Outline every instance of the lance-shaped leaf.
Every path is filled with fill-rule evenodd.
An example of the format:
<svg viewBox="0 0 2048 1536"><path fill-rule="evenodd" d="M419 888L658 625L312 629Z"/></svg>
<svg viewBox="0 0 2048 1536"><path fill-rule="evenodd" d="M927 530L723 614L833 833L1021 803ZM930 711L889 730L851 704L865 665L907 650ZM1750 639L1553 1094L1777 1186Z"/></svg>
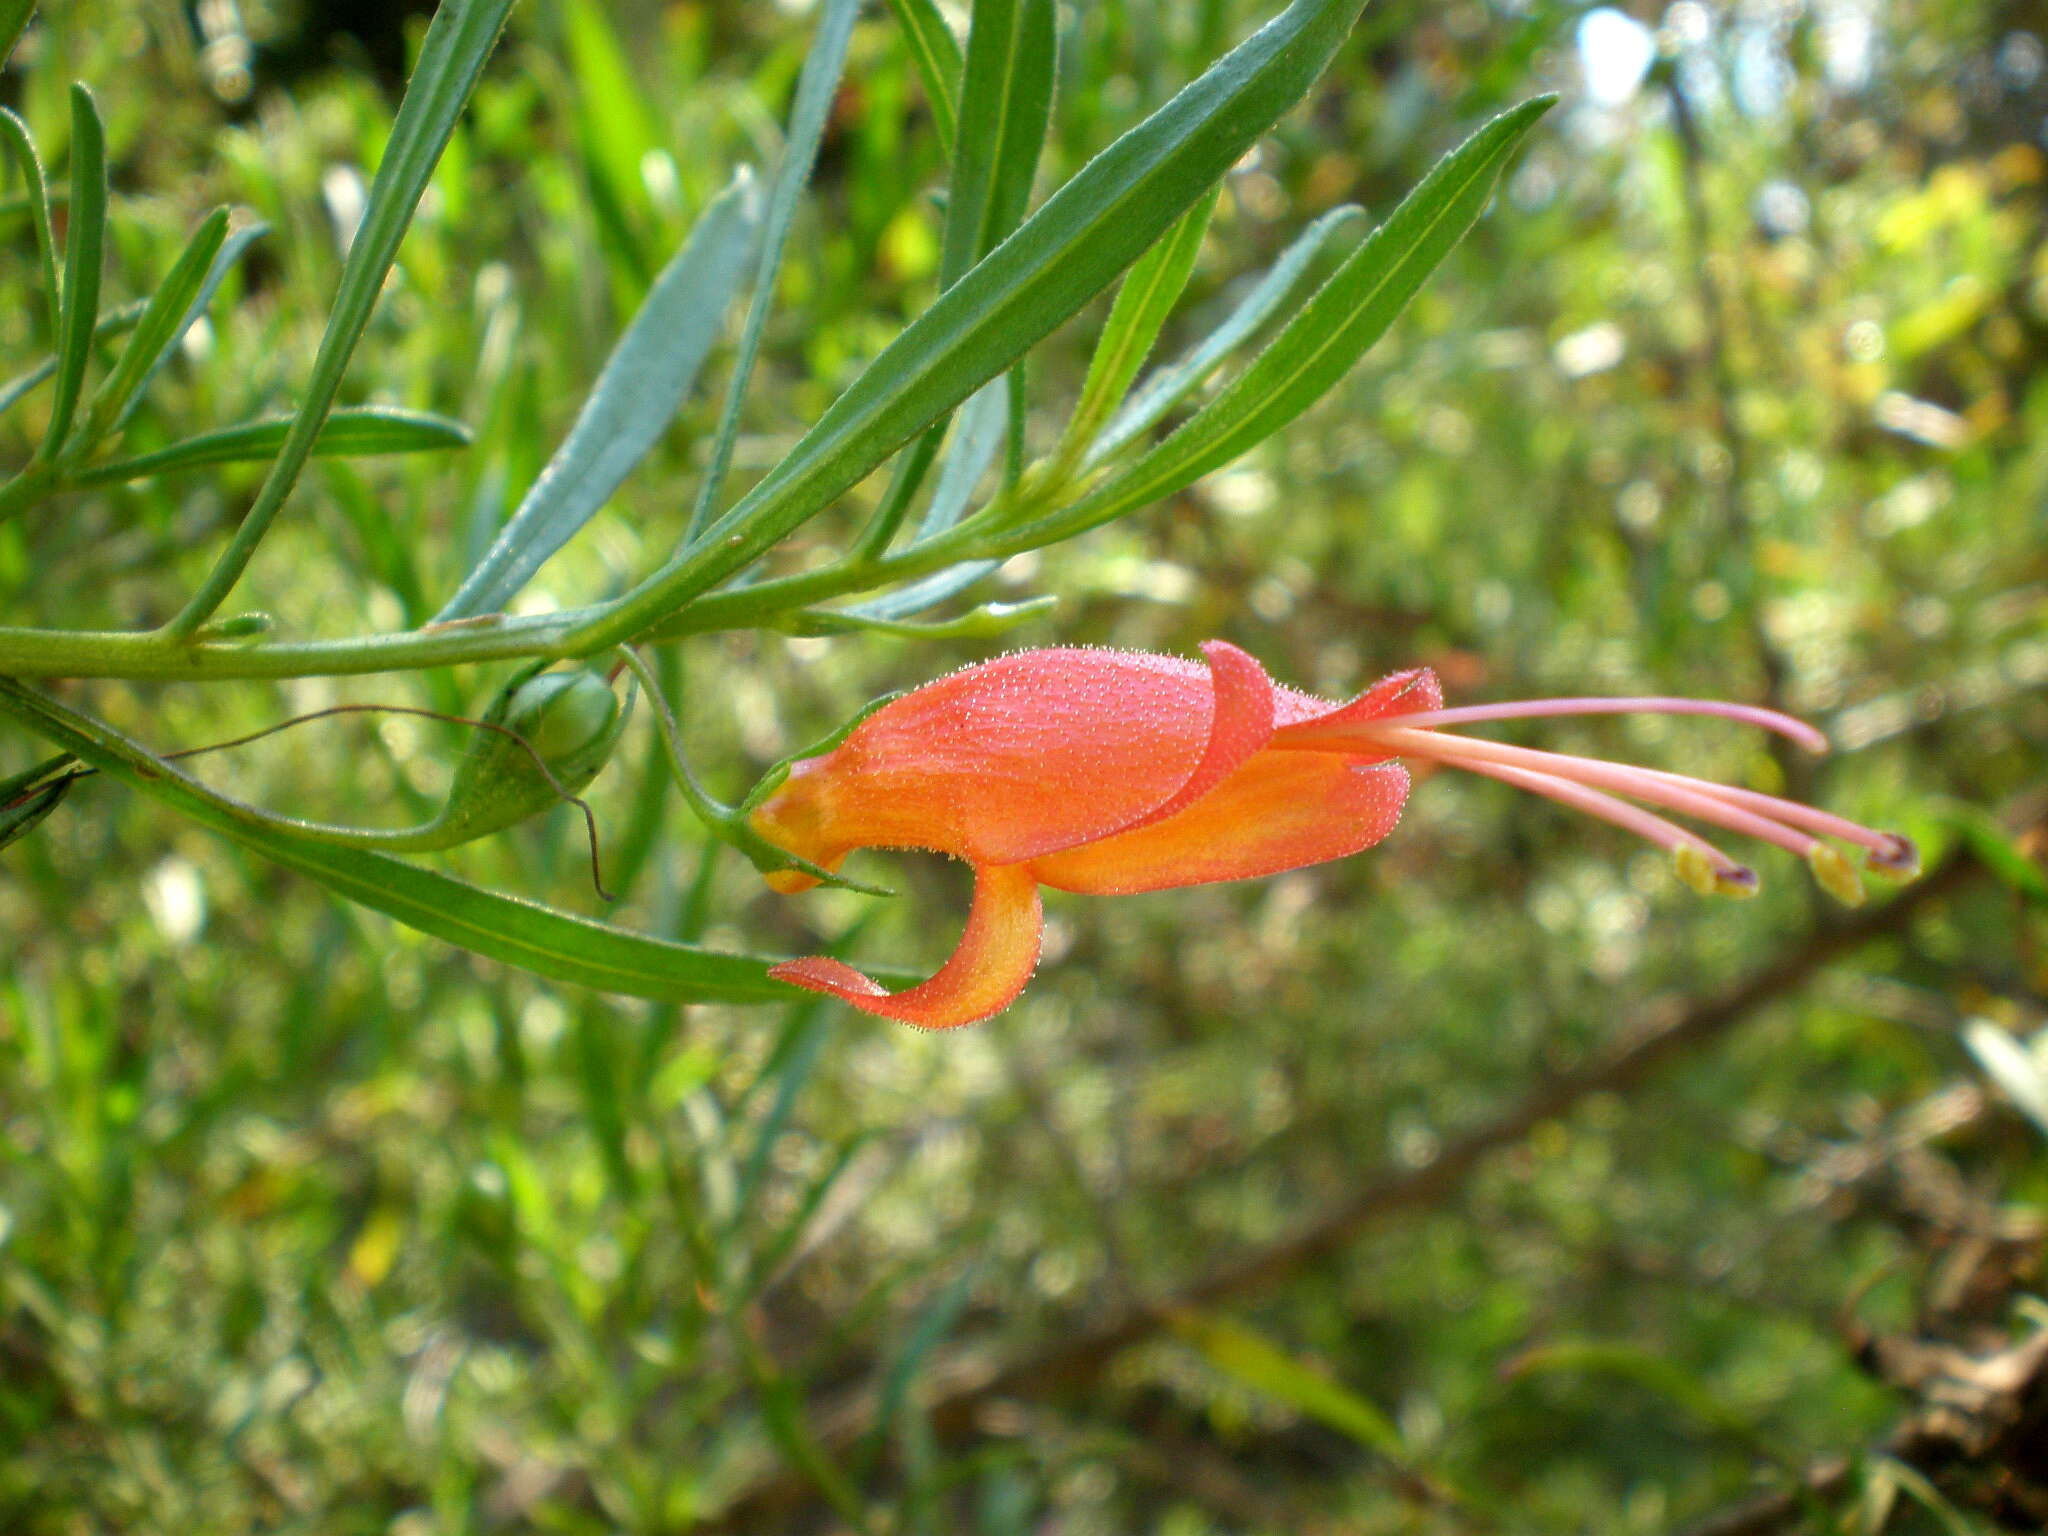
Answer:
<svg viewBox="0 0 2048 1536"><path fill-rule="evenodd" d="M1036 544L1071 536L1177 491L1276 433L1334 385L1383 334L1416 291L1482 212L1509 155L1555 99L1543 96L1496 118L1440 162L1379 229L1353 252L1250 367L1171 436L1064 511L1024 527L1016 537Z"/></svg>
<svg viewBox="0 0 2048 1536"><path fill-rule="evenodd" d="M966 54L958 133L949 185L940 272L941 286L950 286L1014 230L1023 217L1050 115L1056 58L1054 0L975 0Z"/></svg>
<svg viewBox="0 0 2048 1536"><path fill-rule="evenodd" d="M148 301L118 361L94 393L81 426L80 440L88 445L105 436L124 415L134 395L184 329L187 316L227 238L229 213L225 207L216 209L200 224L175 264Z"/></svg>
<svg viewBox="0 0 2048 1536"><path fill-rule="evenodd" d="M953 149L941 246L940 281L942 289L951 286L1014 231L1024 217L1050 117L1057 58L1054 0L975 0L963 69L958 132ZM928 429L923 444L899 462L897 479L885 501L906 503L915 492L946 425L943 414ZM1022 372L1012 373L1006 395L1005 432L1021 449L1025 407ZM864 548L877 549L894 530L890 523ZM927 534L939 525L928 513L925 523Z"/></svg>
<svg viewBox="0 0 2048 1536"><path fill-rule="evenodd" d="M1123 281L1092 356L1079 399L1053 458L1057 465L1077 465L1127 391L1188 282L1220 190L1220 184L1194 206L1132 268Z"/></svg>
<svg viewBox="0 0 2048 1536"><path fill-rule="evenodd" d="M1003 634L1030 620L1044 615L1058 603L1056 596L1046 595L1014 603L987 603L949 620L919 622L870 617L850 610L806 609L789 615L775 626L787 633L804 636L820 636L861 632L879 633L900 638L985 638Z"/></svg>
<svg viewBox="0 0 2048 1536"><path fill-rule="evenodd" d="M646 632L701 592L752 561L866 475L918 432L956 406L1085 304L1186 211L1312 85L1351 26L1363 0L1296 0L1287 9L1082 168L1000 246L956 283L879 355L778 465L686 551L569 637L572 646L593 649Z"/></svg>
<svg viewBox="0 0 2048 1536"><path fill-rule="evenodd" d="M230 541L193 595L165 629L171 635L189 635L203 625L232 591L297 482L338 395L349 361L367 326L418 203L504 25L513 0L444 0L433 16L374 179L363 218L348 249L333 304L298 414L271 470Z"/></svg>
<svg viewBox="0 0 2048 1536"><path fill-rule="evenodd" d="M68 478L73 487L86 488L223 463L267 460L274 456L292 429L294 418L284 417L256 421L203 434L142 454L97 465ZM320 457L361 457L465 447L471 440L469 429L459 421L430 413L381 406L348 408L330 413L312 451Z"/></svg>
<svg viewBox="0 0 2048 1536"><path fill-rule="evenodd" d="M758 193L752 174L743 170L704 211L687 241L662 272L612 352L566 437L493 543L437 617L445 621L500 609L595 515L666 431L717 338L758 228Z"/></svg>
<svg viewBox="0 0 2048 1536"><path fill-rule="evenodd" d="M954 527L966 511L975 490L1003 444L1012 407L1008 396L1018 388L1013 375L990 382L961 411L945 453L931 501L920 523L914 544L926 541Z"/></svg>
<svg viewBox="0 0 2048 1536"><path fill-rule="evenodd" d="M798 82L782 158L770 195L750 306L712 451L686 531L686 542L704 526L721 494L739 424L741 411L783 261L789 231L804 188L808 182L833 101L838 93L858 0L827 0Z"/></svg>
<svg viewBox="0 0 2048 1536"><path fill-rule="evenodd" d="M27 208L34 228L42 286L53 339L61 330L61 285L58 269L54 229L49 210L50 200L46 176L34 140L25 122L12 111L0 107L0 144L4 144L24 179Z"/></svg>
<svg viewBox="0 0 2048 1536"><path fill-rule="evenodd" d="M961 562L843 611L857 618L881 621L897 621L937 605L994 572L1003 563L993 558Z"/></svg>
<svg viewBox="0 0 2048 1536"><path fill-rule="evenodd" d="M957 133L958 97L964 62L958 41L933 0L888 0L902 29L914 64L923 83L942 151L950 159L954 153Z"/></svg>
<svg viewBox="0 0 2048 1536"><path fill-rule="evenodd" d="M52 462L66 445L78 403L98 318L108 190L104 132L93 98L83 85L72 86L71 188L61 311L56 344L57 367L50 421L37 458Z"/></svg>
<svg viewBox="0 0 2048 1536"><path fill-rule="evenodd" d="M527 901L507 897L387 855L311 841L266 824L105 725L68 709L10 679L0 678L0 708L73 754L169 808L353 900L448 942L553 979L615 993L666 1001L785 1002L793 990L766 979L769 958L719 952L657 939Z"/></svg>
<svg viewBox="0 0 2048 1536"><path fill-rule="evenodd" d="M231 229L215 254L204 278L166 343L158 350L113 421L112 432L118 433L123 430L147 395L151 384L196 322L205 314L220 286L251 244L268 232L268 226L258 220Z"/></svg>
<svg viewBox="0 0 2048 1536"><path fill-rule="evenodd" d="M36 0L0 0L0 67L4 67L15 46L26 29L34 11Z"/></svg>
<svg viewBox="0 0 2048 1536"><path fill-rule="evenodd" d="M1222 323L1179 359L1155 372L1128 398L1096 438L1087 458L1091 464L1106 461L1127 443L1151 429L1202 384L1287 300L1329 239L1347 225L1363 218L1363 210L1355 205L1345 205L1323 214L1297 236L1274 264L1253 285Z"/></svg>

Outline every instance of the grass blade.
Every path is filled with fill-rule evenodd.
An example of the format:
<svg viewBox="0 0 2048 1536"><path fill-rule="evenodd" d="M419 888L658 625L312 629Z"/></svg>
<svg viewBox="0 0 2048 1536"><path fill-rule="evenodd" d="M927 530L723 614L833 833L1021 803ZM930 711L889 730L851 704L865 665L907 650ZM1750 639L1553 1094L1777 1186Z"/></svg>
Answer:
<svg viewBox="0 0 2048 1536"><path fill-rule="evenodd" d="M666 1001L789 1002L796 992L765 977L770 958L711 951L641 935L538 904L506 897L386 855L306 840L250 819L245 811L101 723L73 712L11 679L0 678L0 707L73 754L160 803L356 902L450 943L553 979L615 993Z"/></svg>
<svg viewBox="0 0 2048 1536"><path fill-rule="evenodd" d="M50 421L36 460L45 463L53 462L66 445L80 397L97 321L103 265L108 188L104 132L92 95L83 85L72 86L71 196L61 310L56 343L57 367Z"/></svg>
<svg viewBox="0 0 2048 1536"><path fill-rule="evenodd" d="M1381 1409L1340 1382L1295 1358L1255 1330L1225 1316L1182 1310L1171 1318L1171 1329L1222 1372L1355 1440L1361 1445L1397 1460L1405 1460L1407 1447L1397 1426Z"/></svg>
<svg viewBox="0 0 2048 1536"><path fill-rule="evenodd" d="M922 81L943 152L950 161L956 150L959 84L963 71L962 53L957 39L932 0L890 0L890 5L902 29L915 66Z"/></svg>
<svg viewBox="0 0 2048 1536"><path fill-rule="evenodd" d="M235 587L310 457L419 200L500 33L513 0L445 0L434 14L371 189L366 210L349 249L303 402L270 473L228 545L194 595L166 627L167 634L187 637L208 619Z"/></svg>
<svg viewBox="0 0 2048 1536"><path fill-rule="evenodd" d="M1245 372L1171 436L1072 507L1019 531L1036 543L1071 536L1178 490L1279 431L1330 388L1387 329L1423 283L1484 209L1506 159L1556 98L1543 96L1496 118L1440 162L1379 229L1360 245Z"/></svg>
<svg viewBox="0 0 2048 1536"><path fill-rule="evenodd" d="M561 20L569 74L575 84L579 130L575 140L591 181L592 202L600 227L634 276L631 295L645 289L655 264L645 233L633 215L644 204L643 157L665 146L659 115L632 70L607 6L600 0L578 0L563 7Z"/></svg>
<svg viewBox="0 0 2048 1536"><path fill-rule="evenodd" d="M775 291L794 214L812 170L823 131L842 76L859 0L827 0L797 85L782 159L771 191L750 306L711 455L685 532L685 543L698 535L718 501L729 465L744 400Z"/></svg>
<svg viewBox="0 0 2048 1536"><path fill-rule="evenodd" d="M68 478L74 488L94 487L216 464L270 459L296 425L293 417L281 417L250 422L195 436L150 452L94 466ZM472 438L467 426L451 418L393 407L372 406L341 409L330 414L313 446L312 454L323 457L358 457L431 451L467 446Z"/></svg>
<svg viewBox="0 0 2048 1536"><path fill-rule="evenodd" d="M1280 307L1291 294L1319 252L1341 228L1364 217L1362 208L1347 204L1322 215L1292 241L1286 250L1220 325L1179 360L1158 370L1123 404L1096 439L1087 460L1094 464L1112 457L1122 446L1148 431L1197 388Z"/></svg>
<svg viewBox="0 0 2048 1536"><path fill-rule="evenodd" d="M759 225L758 194L751 174L743 171L702 213L686 242L661 273L614 348L568 434L493 543L437 617L444 621L499 609L529 581L542 565L590 520L666 432L718 336Z"/></svg>
<svg viewBox="0 0 2048 1536"><path fill-rule="evenodd" d="M578 649L595 649L648 631L696 596L753 560L856 483L910 438L964 400L1092 298L1199 198L1314 83L1354 20L1364 0L1295 0L1287 9L1082 168L1008 239L950 289L880 354L780 463L696 543L567 639Z"/></svg>
<svg viewBox="0 0 2048 1536"><path fill-rule="evenodd" d="M90 401L80 435L82 443L88 447L109 432L125 415L134 396L184 330L189 314L226 239L229 213L225 207L215 209L199 226L175 264L149 300L123 352Z"/></svg>

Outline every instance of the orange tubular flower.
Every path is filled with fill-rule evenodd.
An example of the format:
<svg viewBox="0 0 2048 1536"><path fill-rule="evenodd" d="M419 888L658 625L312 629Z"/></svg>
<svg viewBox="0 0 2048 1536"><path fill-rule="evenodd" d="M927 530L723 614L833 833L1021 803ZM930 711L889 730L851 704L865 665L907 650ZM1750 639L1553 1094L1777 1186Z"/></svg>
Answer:
<svg viewBox="0 0 2048 1536"><path fill-rule="evenodd" d="M1341 706L1274 683L1253 657L1226 642L1204 644L1207 666L1157 654L1066 648L1018 652L947 676L877 709L829 753L801 761L750 819L762 836L830 871L857 848L916 848L946 853L975 867L975 892L965 931L952 957L928 982L894 994L837 960L815 956L778 965L770 975L836 997L865 1012L935 1030L974 1022L1005 1009L1022 991L1040 956L1040 885L1082 894L1121 894L1263 876L1344 857L1374 845L1394 829L1410 786L1399 760L1426 761L1490 776L1611 821L1669 850L1679 876L1699 891L1750 895L1757 877L1708 841L1645 808L1644 803L1782 846L1805 858L1824 887L1846 901L1862 897L1855 869L1823 836L1863 847L1870 869L1904 877L1917 867L1911 843L1803 805L1682 775L1466 738L1443 729L1454 724L1542 715L1610 713L1708 713L1775 730L1819 752L1827 743L1811 726L1770 710L1686 698L1558 699L1444 710L1437 678L1425 668L1394 674ZM773 888L793 893L817 882L796 871L770 874Z"/></svg>

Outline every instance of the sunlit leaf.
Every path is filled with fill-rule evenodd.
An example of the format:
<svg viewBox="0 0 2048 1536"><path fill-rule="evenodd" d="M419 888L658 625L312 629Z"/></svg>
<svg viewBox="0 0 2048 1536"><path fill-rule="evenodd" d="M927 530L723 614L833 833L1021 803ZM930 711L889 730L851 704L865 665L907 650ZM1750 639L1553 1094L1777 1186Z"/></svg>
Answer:
<svg viewBox="0 0 2048 1536"><path fill-rule="evenodd" d="M813 166L821 137L842 76L859 0L825 0L815 35L798 82L782 156L769 196L749 311L710 457L684 537L693 537L709 519L721 494L766 319L771 310L792 222Z"/></svg>
<svg viewBox="0 0 2048 1536"><path fill-rule="evenodd" d="M45 461L55 459L67 443L80 397L99 314L108 190L104 132L93 97L81 84L72 86L71 192L60 319L56 344L57 365L49 425L38 456Z"/></svg>
<svg viewBox="0 0 2048 1536"><path fill-rule="evenodd" d="M647 631L698 593L746 565L878 466L910 438L959 404L1087 302L1173 223L1308 89L1352 24L1362 0L1295 0L1294 4L1096 157L1040 206L1015 234L965 275L880 354L776 467L684 553L571 638L588 648Z"/></svg>
<svg viewBox="0 0 2048 1536"><path fill-rule="evenodd" d="M1494 120L1445 158L1326 282L1250 366L1172 435L1062 513L1032 525L1024 537L1068 537L1171 494L1277 433L1336 383L1379 338L1484 209L1506 160L1555 99L1547 97L1528 102Z"/></svg>
<svg viewBox="0 0 2048 1536"><path fill-rule="evenodd" d="M97 465L72 475L70 483L79 487L93 487L223 463L266 460L277 453L292 431L294 418L282 417L252 422L199 435L146 453ZM472 440L467 426L444 416L394 407L366 406L340 409L329 415L312 452L322 457L358 457L441 450L464 447Z"/></svg>
<svg viewBox="0 0 2048 1536"><path fill-rule="evenodd" d="M704 211L686 243L665 268L615 346L567 435L488 551L436 617L445 621L499 609L601 509L667 430L716 340L754 239L758 221L758 196L751 173L742 172Z"/></svg>

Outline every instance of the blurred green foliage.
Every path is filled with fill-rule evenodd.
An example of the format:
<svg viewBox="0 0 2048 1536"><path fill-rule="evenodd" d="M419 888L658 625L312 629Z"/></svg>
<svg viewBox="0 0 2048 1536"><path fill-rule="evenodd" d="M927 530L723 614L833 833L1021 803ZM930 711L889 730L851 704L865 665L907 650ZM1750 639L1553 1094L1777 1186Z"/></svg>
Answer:
<svg viewBox="0 0 2048 1536"><path fill-rule="evenodd" d="M1860 1366L1842 1320L1973 1343L2024 1333L2048 1179L2039 1133L1982 1084L1961 1026L2041 1027L2048 926L2002 833L2040 818L2048 724L2048 306L2041 16L1994 0L1669 6L1647 77L1593 100L1577 5L1395 0L1369 11L1329 77L1230 177L1162 355L1198 340L1309 219L1348 199L1379 215L1480 118L1541 88L1567 93L1472 236L1338 394L1256 455L1134 518L1001 570L994 596L1060 598L1001 641L722 635L688 641L692 746L726 793L874 696L1015 643L1245 644L1281 679L1335 695L1398 665L1433 664L1456 695L1639 691L1768 698L1823 721L1844 751L1815 768L1698 721L1547 733L1810 798L1949 850L1964 806L1995 852L1830 966L1799 968L1831 917L1784 859L1755 903L1702 905L1620 838L1479 783L1424 783L1400 832L1369 856L1271 880L1107 902L1053 898L1045 969L1017 1009L974 1032L926 1038L808 1003L783 1012L628 1003L536 981L395 926L95 780L0 858L0 1520L10 1531L682 1531L704 1526L895 1531L1658 1531L1880 1438L1911 1404ZM813 22L801 6L553 0L521 8L433 180L342 397L455 417L475 434L465 451L316 465L258 562L255 601L310 630L417 624L463 575L562 435L617 333L735 162L772 163ZM0 80L66 194L71 80L96 84L113 187L106 303L143 296L216 203L268 225L158 383L129 449L291 407L393 115L392 85L285 6L175 8L80 0L48 9ZM943 159L905 36L879 6L860 18L736 445L735 484L764 472L937 288ZM902 898L774 897L681 814L652 736L636 732L591 794L633 922L679 939L937 961L965 895L959 870L874 860ZM124 628L169 618L255 490L261 465L122 484L0 526L8 623ZM1247 0L1124 0L1063 10L1048 187L1263 18ZM209 765L236 794L322 820L423 820L445 791L462 732L398 718L310 725ZM1263 1278L1198 1290L1386 1180L1419 1179L1458 1138L1656 1024L1789 964L1736 1023L1649 1077L1570 1099L1469 1172ZM195 744L343 700L476 709L483 682L443 674L211 688L80 683L65 691L155 746ZM525 603L621 588L666 554L692 504L718 416L711 388ZM562 811L441 867L592 912L575 819ZM34 239L11 180L0 211L1 356L47 351ZM1108 300L1033 357L1028 432L1051 447ZM1885 1496L1871 1473L1855 1529L1940 1529L1941 1510ZM846 540L875 484L776 556L792 568ZM33 452L46 395L0 418L0 461ZM1058 1348L1129 1317L1130 1333L1057 1381ZM8 725L0 776L47 754Z"/></svg>

